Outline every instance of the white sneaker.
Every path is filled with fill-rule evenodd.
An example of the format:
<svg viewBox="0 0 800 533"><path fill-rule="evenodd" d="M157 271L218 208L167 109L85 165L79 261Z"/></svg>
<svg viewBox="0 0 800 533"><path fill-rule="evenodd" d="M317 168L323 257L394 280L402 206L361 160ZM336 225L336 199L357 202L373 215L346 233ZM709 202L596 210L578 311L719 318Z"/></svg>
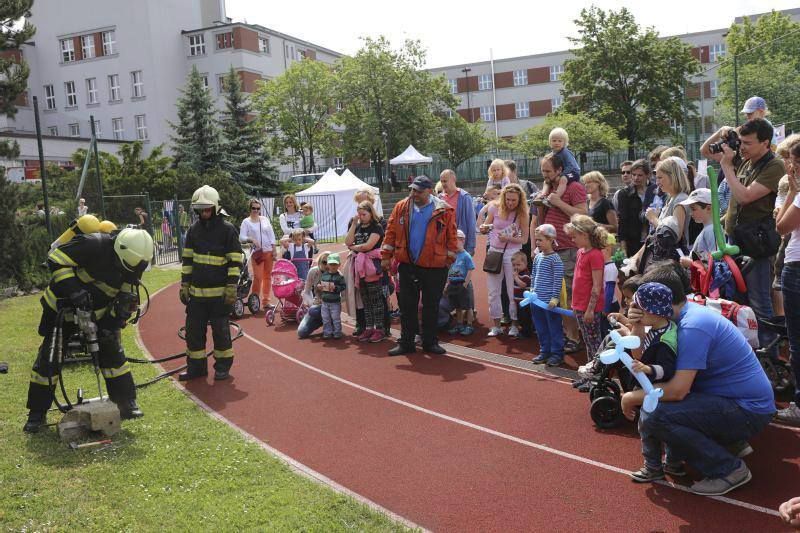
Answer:
<svg viewBox="0 0 800 533"><path fill-rule="evenodd" d="M779 410L774 416L775 420L781 422L789 424L794 425L800 426L800 407L797 406L795 402L791 402L787 408Z"/></svg>
<svg viewBox="0 0 800 533"><path fill-rule="evenodd" d="M417 334L416 336L415 334L415 339L414 341L416 345L421 345L422 343L422 339L421 335Z"/></svg>
<svg viewBox="0 0 800 533"><path fill-rule="evenodd" d="M508 332L508 335L512 337L516 338L520 337L520 332L517 326L511 326Z"/></svg>
<svg viewBox="0 0 800 533"><path fill-rule="evenodd" d="M503 330L499 327L496 327L496 326L491 328L487 336L490 337L496 337L502 334Z"/></svg>

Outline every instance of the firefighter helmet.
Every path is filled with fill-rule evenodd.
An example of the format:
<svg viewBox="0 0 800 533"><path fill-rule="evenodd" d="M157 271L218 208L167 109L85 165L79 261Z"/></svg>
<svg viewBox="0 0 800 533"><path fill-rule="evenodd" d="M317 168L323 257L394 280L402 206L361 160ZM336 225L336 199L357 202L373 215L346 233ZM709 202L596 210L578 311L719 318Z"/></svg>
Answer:
<svg viewBox="0 0 800 533"><path fill-rule="evenodd" d="M153 257L154 251L154 246L152 238L145 230L125 228L114 239L114 249L117 255L126 269L132 271L138 270L150 263Z"/></svg>
<svg viewBox="0 0 800 533"><path fill-rule="evenodd" d="M105 233L109 234L117 230L117 226L113 222L108 220L105 220L99 223L98 232Z"/></svg>
<svg viewBox="0 0 800 533"><path fill-rule="evenodd" d="M219 200L220 199L219 194L216 189L208 185L204 185L197 189L193 194L191 204L192 209L200 210L212 207L214 208L214 214L218 213L220 209Z"/></svg>

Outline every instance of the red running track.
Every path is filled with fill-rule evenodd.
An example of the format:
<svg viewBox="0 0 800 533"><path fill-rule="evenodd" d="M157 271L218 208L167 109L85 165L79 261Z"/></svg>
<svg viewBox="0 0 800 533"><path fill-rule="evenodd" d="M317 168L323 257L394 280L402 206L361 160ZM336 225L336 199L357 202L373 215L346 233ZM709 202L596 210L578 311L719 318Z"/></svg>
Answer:
<svg viewBox="0 0 800 533"><path fill-rule="evenodd" d="M752 443L757 451L747 461L755 476L752 482L722 501L694 496L666 485L634 485L623 472L640 466L639 443L632 426L612 433L595 431L589 418L587 400L562 381L535 374L509 370L448 356L435 358L424 355L394 358L384 356L389 343L363 345L352 341L297 340L293 325L267 327L260 316L240 321L248 336L237 341L233 380L216 384L211 379L190 383L186 389L233 424L328 478L427 529L456 531L565 530L605 531L620 528L630 530L781 531L780 520L767 512L786 499L800 493L800 435L790 429L771 427ZM143 342L154 355L177 352L183 347L175 333L184 317L175 285L154 296L153 306L140 325Z"/></svg>

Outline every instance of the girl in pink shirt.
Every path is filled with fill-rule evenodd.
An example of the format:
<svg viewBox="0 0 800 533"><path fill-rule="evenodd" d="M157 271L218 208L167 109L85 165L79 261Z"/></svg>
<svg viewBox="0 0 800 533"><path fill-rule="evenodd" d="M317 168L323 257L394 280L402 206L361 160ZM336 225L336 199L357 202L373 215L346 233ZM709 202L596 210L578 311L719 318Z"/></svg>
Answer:
<svg viewBox="0 0 800 533"><path fill-rule="evenodd" d="M604 261L602 250L607 244L608 232L586 215L578 214L572 216L569 223L563 227L578 249L572 287L572 307L586 347L587 359L591 360L597 352L602 341L601 313L604 307L604 289L603 285Z"/></svg>

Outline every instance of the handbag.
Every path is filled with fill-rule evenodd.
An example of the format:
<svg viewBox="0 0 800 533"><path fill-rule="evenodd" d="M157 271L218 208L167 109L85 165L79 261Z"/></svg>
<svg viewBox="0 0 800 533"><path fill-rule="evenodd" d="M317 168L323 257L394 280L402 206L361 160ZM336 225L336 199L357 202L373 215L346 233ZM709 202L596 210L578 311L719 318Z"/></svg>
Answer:
<svg viewBox="0 0 800 533"><path fill-rule="evenodd" d="M502 271L503 261L503 257L508 245L507 241L502 252L494 250L489 250L485 258L482 268L484 272L491 274L498 274ZM516 219L516 212L512 223L513 224Z"/></svg>
<svg viewBox="0 0 800 533"><path fill-rule="evenodd" d="M737 214L733 237L742 254L755 259L771 257L776 254L780 246L781 238L777 232L775 220L771 214L757 220L743 223L739 221L743 206L737 206ZM744 184L748 186L753 183L760 172L774 157L774 153L770 152L761 159L752 170Z"/></svg>
<svg viewBox="0 0 800 533"><path fill-rule="evenodd" d="M251 258L254 263L258 265L260 265L264 260L265 252L261 249L258 250L252 253Z"/></svg>

